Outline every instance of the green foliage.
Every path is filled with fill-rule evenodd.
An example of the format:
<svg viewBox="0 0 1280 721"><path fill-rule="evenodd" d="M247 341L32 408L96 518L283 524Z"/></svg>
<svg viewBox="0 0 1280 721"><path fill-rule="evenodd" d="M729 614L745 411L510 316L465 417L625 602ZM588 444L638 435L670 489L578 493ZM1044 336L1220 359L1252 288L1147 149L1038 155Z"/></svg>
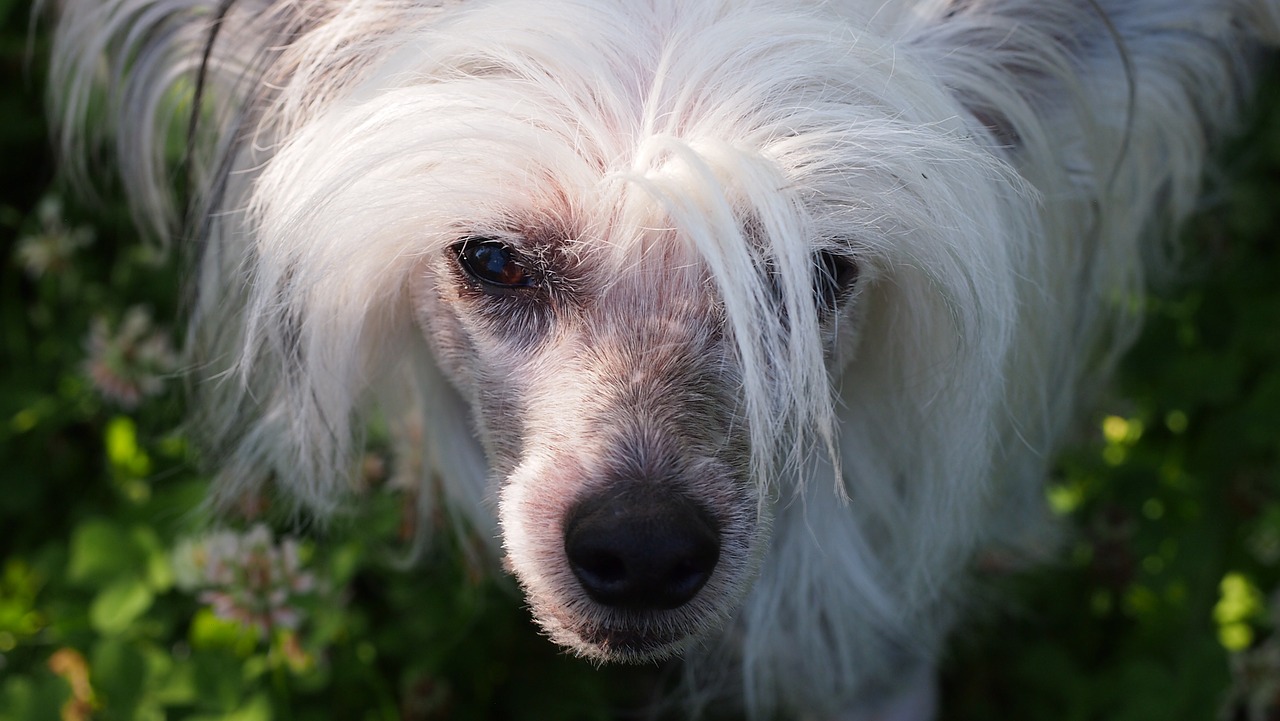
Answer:
<svg viewBox="0 0 1280 721"><path fill-rule="evenodd" d="M1264 106L1250 131L1225 157L1232 180L1219 203L1194 222L1187 235L1185 266L1190 275L1148 300L1146 332L1124 362L1115 394L1106 401L1095 434L1063 457L1049 494L1050 503L1071 522L1067 556L1058 566L995 583L1013 592L1018 605L996 614L957 646L947 676L947 690L960 703L947 718L1142 721L1274 719L1280 712L1280 394L1280 249L1274 239L1280 224L1280 160L1280 83L1274 77L1263 89Z"/></svg>
<svg viewBox="0 0 1280 721"><path fill-rule="evenodd" d="M369 499L343 523L299 538L257 524L271 515L255 509L230 530L210 531L199 509L207 487L180 432L181 397L172 375L179 273L138 240L117 203L88 210L62 205L54 193L36 82L41 68L25 71L25 4L0 1L1 155L22 171L0 181L0 478L0 721L48 719L290 719L607 719L658 684L653 670L599 670L558 653L531 625L510 582L476 565L462 543L443 536L418 565L403 567L409 524L440 522L416 517L414 498L387 481L383 453L368 458ZM1123 367L1120 389L1103 403L1096 430L1062 459L1048 496L1069 530L1065 555L1047 568L1013 575L998 561L987 569L997 602L952 648L945 673L945 719L1099 720L1266 719L1280 715L1280 384L1280 251L1272 240L1280 215L1280 84L1271 84L1265 113L1228 161L1235 181L1190 233L1186 265L1195 274L1149 302L1147 331ZM32 57L46 49L38 35Z"/></svg>

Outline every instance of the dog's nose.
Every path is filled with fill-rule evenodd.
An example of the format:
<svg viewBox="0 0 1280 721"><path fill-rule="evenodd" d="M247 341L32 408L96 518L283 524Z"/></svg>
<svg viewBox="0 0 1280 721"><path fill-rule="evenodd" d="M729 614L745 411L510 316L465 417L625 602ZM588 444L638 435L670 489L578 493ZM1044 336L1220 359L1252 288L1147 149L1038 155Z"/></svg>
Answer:
<svg viewBox="0 0 1280 721"><path fill-rule="evenodd" d="M603 605L634 610L661 610L679 607L692 599L711 575L719 558L720 544L717 525L703 509L685 497L662 488L638 484L621 492L603 493L583 499L568 515L565 527L565 549L571 567L583 588L592 599Z"/></svg>

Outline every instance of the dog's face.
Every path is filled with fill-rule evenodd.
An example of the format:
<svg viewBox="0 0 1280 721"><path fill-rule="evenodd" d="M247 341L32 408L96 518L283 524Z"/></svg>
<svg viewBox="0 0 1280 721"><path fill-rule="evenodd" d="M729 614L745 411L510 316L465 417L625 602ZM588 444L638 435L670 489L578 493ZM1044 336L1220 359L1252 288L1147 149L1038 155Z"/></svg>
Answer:
<svg viewBox="0 0 1280 721"><path fill-rule="evenodd" d="M441 366L467 400L497 484L506 566L519 578L535 616L555 641L589 657L610 660L644 660L672 655L701 634L723 625L750 583L766 543L769 506L754 478L741 365L721 298L707 268L672 229L574 227L571 221L548 226L543 221L465 235L423 263L410 291L417 317ZM813 266L815 307L833 324L857 277L853 262L823 253ZM591 233L645 235L639 243Z"/></svg>

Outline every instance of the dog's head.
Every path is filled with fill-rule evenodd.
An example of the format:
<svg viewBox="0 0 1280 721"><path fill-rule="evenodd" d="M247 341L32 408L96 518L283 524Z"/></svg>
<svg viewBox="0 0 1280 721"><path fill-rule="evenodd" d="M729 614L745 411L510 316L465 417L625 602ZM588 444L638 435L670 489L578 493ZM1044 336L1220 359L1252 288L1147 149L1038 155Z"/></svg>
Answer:
<svg viewBox="0 0 1280 721"><path fill-rule="evenodd" d="M898 542L907 503L923 518L937 518L970 491L933 485L983 472L1014 301L1007 236L1021 229L1007 203L1008 169L974 138L974 124L951 93L856 23L759 3L510 0L466 5L317 3L304 14L292 3L232 4L188 35L168 31L171 17L135 17L119 2L103 31L88 13L63 46L92 45L99 32L172 43L173 54L203 47L202 89L242 99L244 110L201 118L226 122L206 186L211 204L195 335L213 374L238 376L206 385L212 440L226 452L225 495L240 493L265 469L312 506L331 506L359 450L360 412L370 387L383 385L423 406L434 473L448 485L484 488L489 500L461 509L483 530L496 514L503 554L544 628L560 643L595 659L640 660L669 656L725 622L742 603L771 550L771 518L803 483L833 484L859 507L822 530L870 569L876 549ZM159 51L142 53L125 90L147 114L168 101L169 66ZM892 605L876 583L895 566L847 575L868 604ZM908 539L902 557L906 573L944 554ZM815 456L835 460L844 477L809 478ZM403 372L415 348L428 348L422 373ZM447 390L409 379L433 373L448 379ZM159 23L152 33L120 31L133 21ZM802 581L815 588L827 580L805 566ZM144 125L138 139L158 145L155 127ZM140 169L144 201L156 178ZM484 471L457 459L484 457ZM833 598L801 587L798 597ZM451 417L459 401L470 418Z"/></svg>
<svg viewBox="0 0 1280 721"><path fill-rule="evenodd" d="M360 329L351 351L375 355L394 329L414 325L469 413L474 432L488 467L483 483L496 501L502 553L547 633L574 651L597 659L640 660L668 656L726 621L742 602L768 551L774 502L791 498L812 454L835 456L837 405L914 384L907 392L938 395L922 368L958 354L950 326L1008 289L971 282L972 268L991 271L1005 262L1003 245L988 242L962 261L950 233L995 235L994 162L968 139L949 95L925 83L915 87L903 60L818 19L763 9L651 3L561 3L482 6L383 42L393 48L330 104L287 130L252 187L252 221L261 259L248 312L251 328L291 307L302 360L344 357L368 379L377 363L337 350L335 340ZM864 382L839 400L832 382L858 355L858 334L867 323L883 327ZM309 370L301 402L327 423L344 413L344 402ZM883 476L878 448L842 462ZM929 325L903 319L898 303L909 304ZM303 303L280 303L281 288L306 296ZM871 292L891 272L890 288Z"/></svg>

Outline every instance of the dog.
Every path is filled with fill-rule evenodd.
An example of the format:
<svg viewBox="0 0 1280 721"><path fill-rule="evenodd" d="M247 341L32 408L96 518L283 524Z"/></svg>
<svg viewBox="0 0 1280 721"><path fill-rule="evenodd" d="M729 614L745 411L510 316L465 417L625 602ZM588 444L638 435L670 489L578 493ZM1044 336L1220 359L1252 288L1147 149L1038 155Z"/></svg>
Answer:
<svg viewBox="0 0 1280 721"><path fill-rule="evenodd" d="M1280 41L1278 0L67 0L60 13L50 76L70 165L109 134L137 217L160 237L181 236L196 257L189 344L200 431L224 501L275 486L317 515L334 513L350 490L368 415L410 413L422 423L423 503L442 503L515 577L535 618L552 641L595 662L648 662L682 655L691 716L726 699L748 718L925 720L937 713L933 670L946 637L968 607L976 556L992 550L1030 560L1052 551L1053 523L1042 507L1047 465L1136 329L1145 275L1169 253L1162 242L1194 208L1208 150L1238 122L1259 54Z"/></svg>

